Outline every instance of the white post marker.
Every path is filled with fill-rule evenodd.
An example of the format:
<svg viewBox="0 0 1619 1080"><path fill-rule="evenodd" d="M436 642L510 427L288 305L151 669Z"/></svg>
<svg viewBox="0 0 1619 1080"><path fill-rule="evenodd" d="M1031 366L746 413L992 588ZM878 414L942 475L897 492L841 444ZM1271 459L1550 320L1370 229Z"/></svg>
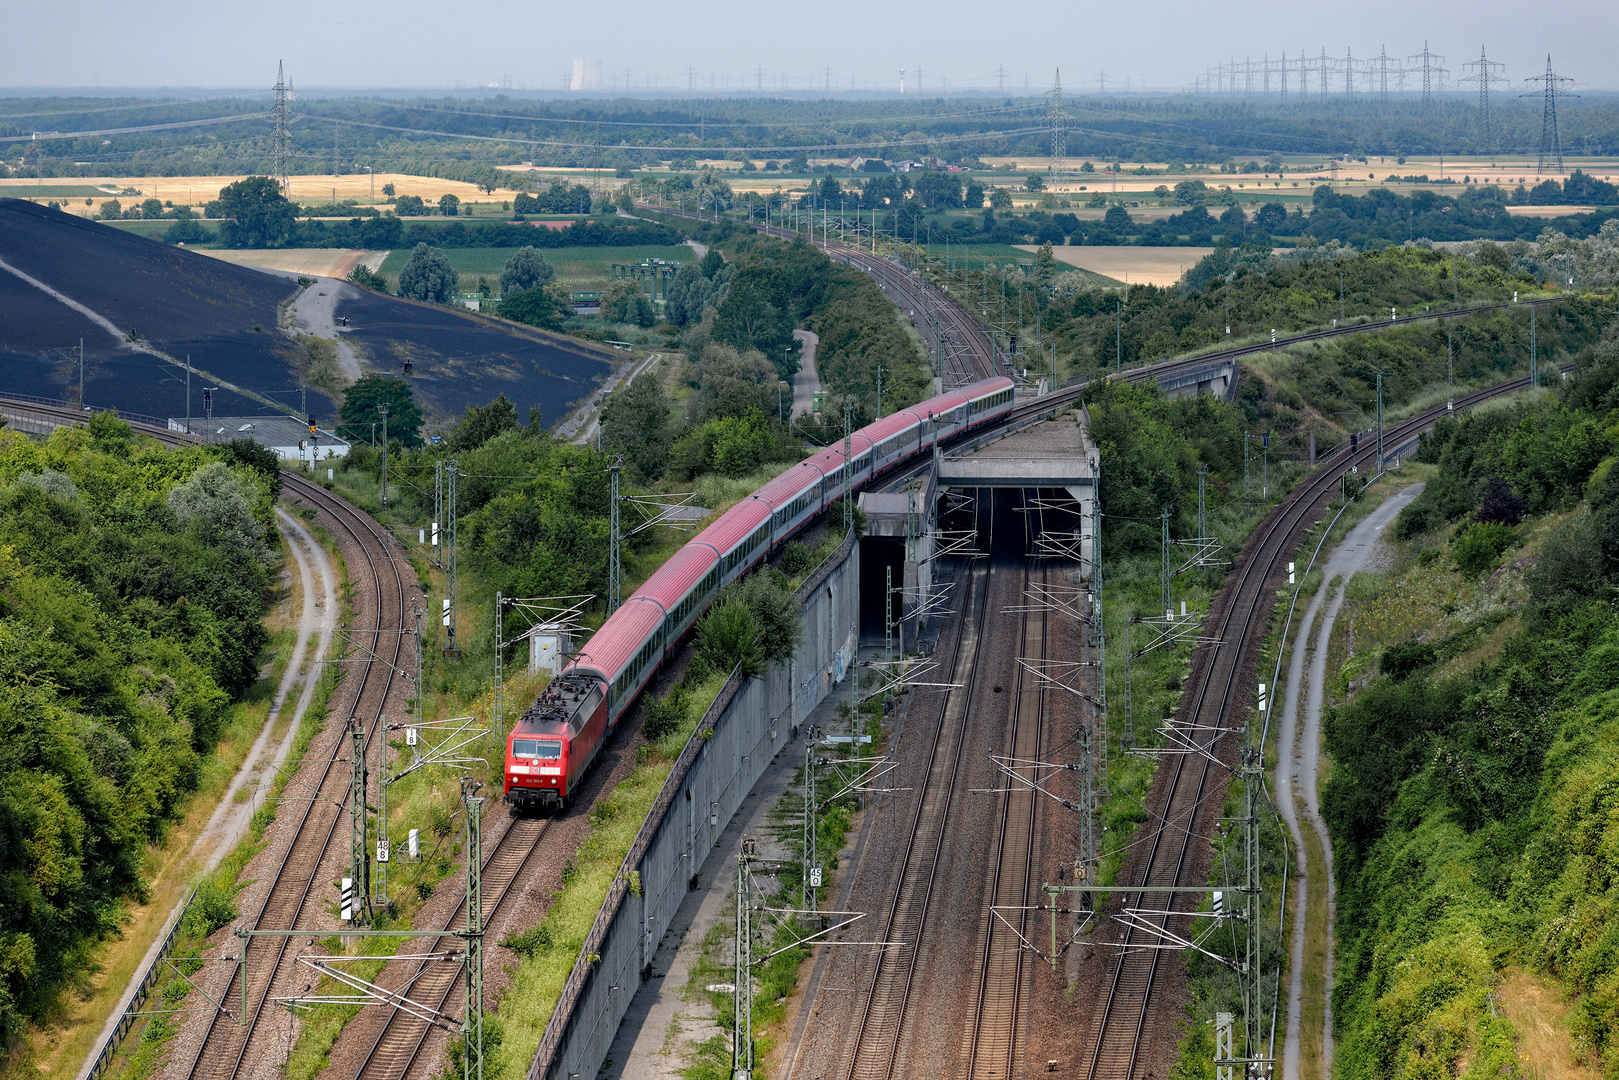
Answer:
<svg viewBox="0 0 1619 1080"><path fill-rule="evenodd" d="M1288 572L1288 582L1290 585L1295 584L1295 563L1290 561Z"/></svg>
<svg viewBox="0 0 1619 1080"><path fill-rule="evenodd" d="M420 855L419 830L414 828L409 830L408 834L407 845L408 856L411 861L419 861Z"/></svg>
<svg viewBox="0 0 1619 1080"><path fill-rule="evenodd" d="M1262 682L1258 684L1258 703L1257 707L1259 712L1265 712L1267 708L1267 688L1265 683Z"/></svg>
<svg viewBox="0 0 1619 1080"><path fill-rule="evenodd" d="M352 920L353 916L354 883L352 878L344 876L341 880L341 920L346 922Z"/></svg>

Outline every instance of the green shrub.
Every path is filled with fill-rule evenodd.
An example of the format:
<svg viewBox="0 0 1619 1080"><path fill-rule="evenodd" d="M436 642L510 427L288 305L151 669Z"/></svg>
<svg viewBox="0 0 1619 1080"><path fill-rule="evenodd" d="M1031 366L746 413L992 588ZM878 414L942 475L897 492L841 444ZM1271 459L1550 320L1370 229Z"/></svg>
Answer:
<svg viewBox="0 0 1619 1080"><path fill-rule="evenodd" d="M661 699L644 699L643 704L643 735L649 741L656 741L665 737L677 730L686 717L689 694L684 686L677 686Z"/></svg>
<svg viewBox="0 0 1619 1080"><path fill-rule="evenodd" d="M1452 545L1452 553L1457 570L1465 576L1476 578L1493 568L1500 556L1512 543L1515 537L1514 530L1505 525L1490 523L1479 523L1468 528L1458 535Z"/></svg>
<svg viewBox="0 0 1619 1080"><path fill-rule="evenodd" d="M805 573L814 567L815 563L814 553L801 541L793 541L786 546L780 561L780 569L789 576L795 577Z"/></svg>
<svg viewBox="0 0 1619 1080"><path fill-rule="evenodd" d="M550 928L541 922L520 933L516 932L508 933L499 944L526 959L530 960L541 951L552 947L553 940Z"/></svg>

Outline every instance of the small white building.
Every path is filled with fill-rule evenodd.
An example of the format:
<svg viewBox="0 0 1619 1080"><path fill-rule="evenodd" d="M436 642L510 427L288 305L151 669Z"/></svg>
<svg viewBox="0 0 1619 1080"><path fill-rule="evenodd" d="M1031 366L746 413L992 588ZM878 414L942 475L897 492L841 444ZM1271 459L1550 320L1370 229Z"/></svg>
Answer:
<svg viewBox="0 0 1619 1080"><path fill-rule="evenodd" d="M214 417L210 420L194 417L190 420L190 432L207 442L225 442L246 438L269 448L284 460L304 462L342 457L349 453L350 443L320 426L311 434L308 425L293 417L282 414L246 417ZM184 418L169 418L168 426L171 431L186 432L187 424Z"/></svg>

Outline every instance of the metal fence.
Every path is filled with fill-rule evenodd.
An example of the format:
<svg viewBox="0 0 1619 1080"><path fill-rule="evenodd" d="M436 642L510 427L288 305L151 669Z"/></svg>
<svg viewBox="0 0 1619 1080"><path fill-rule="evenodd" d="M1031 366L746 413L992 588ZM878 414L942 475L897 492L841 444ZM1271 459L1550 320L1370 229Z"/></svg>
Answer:
<svg viewBox="0 0 1619 1080"><path fill-rule="evenodd" d="M156 982L171 951L175 940L198 890L194 887L186 901L173 916L160 946L135 989L116 1025L108 1035L98 1054L79 1080L99 1080L109 1069L124 1038L137 1021L142 1007Z"/></svg>

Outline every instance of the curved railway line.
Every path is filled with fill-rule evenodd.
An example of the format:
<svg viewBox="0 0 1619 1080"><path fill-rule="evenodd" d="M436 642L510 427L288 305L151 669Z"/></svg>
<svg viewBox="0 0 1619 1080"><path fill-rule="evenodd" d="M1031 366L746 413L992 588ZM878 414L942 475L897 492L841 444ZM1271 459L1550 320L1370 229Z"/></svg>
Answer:
<svg viewBox="0 0 1619 1080"><path fill-rule="evenodd" d="M1257 664L1275 593L1274 581L1286 556L1318 518L1348 468L1377 464L1372 447L1353 454L1345 447L1290 494L1253 533L1205 624L1220 646L1195 652L1192 681L1177 713L1177 722L1199 732L1227 727L1235 709L1248 707L1252 695L1246 677ZM1130 885L1188 885L1195 838L1209 835L1218 806L1210 796L1223 792L1223 777L1206 755L1178 755L1163 765L1170 772L1160 791L1159 806L1152 808L1142 853L1123 873ZM1131 930L1113 939L1121 954L1113 959L1085 1074L1088 1080L1133 1080L1140 1075L1146 1032L1157 1027L1151 1023L1156 998L1153 992L1163 973L1163 951L1124 948L1144 939ZM1404 445L1449 412L1444 406L1406 420L1385 433L1385 455ZM1458 409L1529 386L1527 376L1457 398ZM1207 750L1229 761L1236 748L1236 735L1229 732L1201 741ZM1189 913L1158 920L1158 924L1184 934ZM1123 904L1139 907L1149 894L1125 894ZM1186 900L1172 901L1168 910L1186 911Z"/></svg>
<svg viewBox="0 0 1619 1080"><path fill-rule="evenodd" d="M365 728L364 746L369 750L382 724L387 701L404 647L404 633L394 632L408 627L408 591L392 549L393 542L367 515L303 478L287 475L285 487L297 497L320 507L353 539L362 554L375 599L374 625L365 646L374 657L389 657L384 666L373 660L363 662L351 691L346 717L359 717ZM339 736L314 786L319 794L305 802L291 840L275 870L271 885L249 928L256 930L289 930L296 927L314 895L320 867L346 817L344 805L352 779L348 769L340 767L353 743ZM293 937L250 937L242 977L247 1003L247 1023L218 1009L211 1016L202 1041L185 1072L187 1080L233 1080L249 1058L262 1016L277 982L288 971L287 956Z"/></svg>

